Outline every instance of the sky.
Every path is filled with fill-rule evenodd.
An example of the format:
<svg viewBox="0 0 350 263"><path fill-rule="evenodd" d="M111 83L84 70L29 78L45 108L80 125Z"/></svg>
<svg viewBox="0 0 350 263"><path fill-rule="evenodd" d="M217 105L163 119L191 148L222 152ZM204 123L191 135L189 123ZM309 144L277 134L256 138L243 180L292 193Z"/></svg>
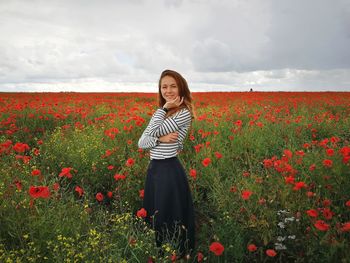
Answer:
<svg viewBox="0 0 350 263"><path fill-rule="evenodd" d="M177 70L187 81L191 91L281 91L350 91L350 0L161 0L33 0L0 0L0 92L11 92L71 91L80 92L157 92L159 76L164 69Z"/></svg>

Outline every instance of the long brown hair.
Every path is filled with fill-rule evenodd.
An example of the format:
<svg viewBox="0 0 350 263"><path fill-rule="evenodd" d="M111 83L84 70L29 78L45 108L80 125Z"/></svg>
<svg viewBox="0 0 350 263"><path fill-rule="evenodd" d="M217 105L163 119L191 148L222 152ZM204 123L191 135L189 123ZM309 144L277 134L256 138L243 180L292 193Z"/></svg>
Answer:
<svg viewBox="0 0 350 263"><path fill-rule="evenodd" d="M179 94L180 98L184 96L184 100L182 104L178 107L169 109L169 110L166 116L170 116L174 114L178 111L184 108L187 108L191 113L192 119L196 118L195 110L193 105L193 101L190 90L189 90L187 82L178 72L172 70L166 69L161 74L159 81L159 85L158 99L159 107L163 107L166 102L166 100L162 97L161 90L161 81L163 77L168 76L173 77L175 80L179 90Z"/></svg>

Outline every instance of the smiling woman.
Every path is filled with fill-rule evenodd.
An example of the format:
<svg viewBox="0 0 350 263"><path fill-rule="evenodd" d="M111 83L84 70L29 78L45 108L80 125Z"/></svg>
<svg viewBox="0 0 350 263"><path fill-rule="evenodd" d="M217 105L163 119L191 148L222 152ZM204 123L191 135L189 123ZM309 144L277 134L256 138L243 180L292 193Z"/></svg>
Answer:
<svg viewBox="0 0 350 263"><path fill-rule="evenodd" d="M186 137L189 128L191 124L192 114L192 99L186 81L179 73L169 70L165 70L161 75L159 82L159 104L160 108L154 113L147 127L138 142L139 147L143 149L149 149L151 161L148 167L144 191L143 207L146 211L146 222L155 229L156 245L160 248L163 243L167 240L171 242L174 236L175 237L181 257L194 251L195 243L195 231L194 210L192 198L185 170L177 157L178 151L183 149L183 142Z"/></svg>

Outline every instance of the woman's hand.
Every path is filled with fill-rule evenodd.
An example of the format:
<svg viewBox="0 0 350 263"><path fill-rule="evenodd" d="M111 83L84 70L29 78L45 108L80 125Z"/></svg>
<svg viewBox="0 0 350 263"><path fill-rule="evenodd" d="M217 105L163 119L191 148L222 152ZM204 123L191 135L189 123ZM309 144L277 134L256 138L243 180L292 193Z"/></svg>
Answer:
<svg viewBox="0 0 350 263"><path fill-rule="evenodd" d="M172 132L174 133L170 133L164 136L159 137L159 141L166 143L176 142L178 137L178 132Z"/></svg>
<svg viewBox="0 0 350 263"><path fill-rule="evenodd" d="M175 108L179 106L183 103L184 98L183 96L180 101L180 97L178 95L174 100L166 102L163 107L168 108L166 109Z"/></svg>

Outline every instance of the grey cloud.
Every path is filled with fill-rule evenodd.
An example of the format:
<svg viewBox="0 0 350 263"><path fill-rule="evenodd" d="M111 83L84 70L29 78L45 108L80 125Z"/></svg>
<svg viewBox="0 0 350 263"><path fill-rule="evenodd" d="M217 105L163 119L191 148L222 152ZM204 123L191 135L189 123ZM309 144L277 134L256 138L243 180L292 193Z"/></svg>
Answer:
<svg viewBox="0 0 350 263"><path fill-rule="evenodd" d="M0 1L0 90L12 83L55 83L56 88L73 83L78 80L82 88L84 79L88 83L93 79L100 79L102 83L149 83L156 82L161 71L168 67L184 73L191 81L217 87L250 87L300 88L304 85L315 88L332 87L350 88L349 78L350 58L350 14L349 1L341 0L280 1L274 0L214 0L173 0L91 1L34 1L15 0L11 1ZM34 89L33 85L25 86Z"/></svg>

